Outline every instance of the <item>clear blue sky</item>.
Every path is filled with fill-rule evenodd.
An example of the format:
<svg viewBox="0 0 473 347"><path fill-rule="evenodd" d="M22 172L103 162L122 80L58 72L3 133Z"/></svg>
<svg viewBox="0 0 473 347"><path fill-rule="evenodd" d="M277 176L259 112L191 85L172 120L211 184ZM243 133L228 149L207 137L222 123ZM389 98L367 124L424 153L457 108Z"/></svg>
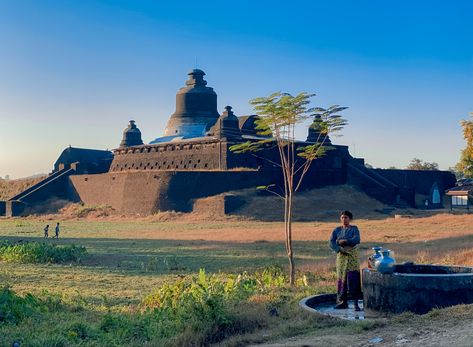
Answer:
<svg viewBox="0 0 473 347"><path fill-rule="evenodd" d="M146 143L163 134L166 122L174 110L175 93L184 83L187 71L197 66L207 73L207 82L217 91L219 112L229 103L237 115L252 113L249 99L279 90L294 93L305 91L317 93L314 103L323 107L335 103L351 107L345 114L350 123L336 143L350 145L352 155L363 158L375 167L404 166L414 157L437 162L445 169L457 162L464 143L459 122L473 112L473 1L394 0L376 1L170 1L0 0L0 177L8 174L14 178L51 171L54 161L66 146L104 149L117 147L129 119L135 119ZM305 130L301 129L300 137L305 137Z"/></svg>

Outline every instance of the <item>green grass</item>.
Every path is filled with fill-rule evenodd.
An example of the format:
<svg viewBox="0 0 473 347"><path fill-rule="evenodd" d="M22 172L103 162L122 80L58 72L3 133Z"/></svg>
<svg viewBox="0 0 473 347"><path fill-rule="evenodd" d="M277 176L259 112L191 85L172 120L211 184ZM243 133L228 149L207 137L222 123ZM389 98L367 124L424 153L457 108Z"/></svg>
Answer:
<svg viewBox="0 0 473 347"><path fill-rule="evenodd" d="M283 243L262 241L249 242L197 240L181 240L178 236L197 231L204 232L226 228L241 230L275 227L269 223L184 223L141 221L63 221L60 239L42 239L42 230L47 221L28 219L0 219L0 241L5 240L22 244L42 244L51 249L63 249L75 244L88 250L80 264L22 263L1 262L0 281L9 287L20 300L33 297L40 303L57 303L46 305L41 304L41 314L28 315L15 324L0 324L0 332L9 342L19 339L26 345L45 346L93 345L97 343L104 345L132 345L140 346L151 341L156 344L186 345L192 341L197 345L215 342L215 329L225 333L217 339L248 334L264 326L277 326L284 321L283 317L271 317L268 306L278 304L283 313L287 304L296 305L297 300L309 292L334 290L325 284L321 286L300 288L290 294L283 288L280 292L268 293L260 292L249 302L249 296L241 297L241 302L233 301L221 315L197 324L203 318L178 318L168 319L168 328L157 326L155 315L142 313L144 298L152 298L158 288L181 281L183 276L193 276L203 267L208 274L216 273L222 278L233 278L239 273L257 271L269 266L285 266L287 261ZM301 261L315 261L321 257L317 252L329 255L325 242L302 242L295 244ZM176 327L175 322L180 320L186 323ZM176 239L169 239L169 234L177 235Z"/></svg>
<svg viewBox="0 0 473 347"><path fill-rule="evenodd" d="M19 316L0 323L0 346L9 346L17 339L25 346L150 346L168 344L176 346L200 345L212 342L227 346L238 346L308 333L321 334L358 334L382 328L382 323L341 322L335 319L304 314L297 306L297 301L304 296L335 291L334 258L324 241L294 241L294 247L299 274L299 286L292 290L278 284L275 290L267 290L260 285L257 290L226 302L224 312L198 326L194 319L180 317L168 320L168 327L160 326L154 312L157 291L163 288L173 288L181 281L191 281L203 267L208 276L226 281L244 272L250 275L269 267L286 267L287 263L283 241L266 241L253 237L250 241L212 237L221 230L233 230L235 235L265 231L282 232L281 223L241 222L155 222L151 220L127 220L113 221L73 220L61 222L62 228L59 240L42 238L44 225L56 222L29 218L25 219L0 219L0 240L25 243L44 242L49 248L62 248L74 245L85 247L87 254L80 263L13 263L0 261L0 283L9 289L10 305ZM452 317L473 317L473 312L467 311L453 311ZM320 223L297 223L305 228L320 227ZM212 341L215 330L224 331L224 336ZM430 319L440 319L445 314L433 312ZM408 325L402 318L394 322L397 326ZM222 308L218 294L214 308ZM177 319L185 322L179 326L173 325ZM368 247L375 241L371 239L363 246ZM302 285L304 275L309 286ZM180 303L187 306L189 297ZM207 306L193 308L198 312Z"/></svg>
<svg viewBox="0 0 473 347"><path fill-rule="evenodd" d="M43 242L12 242L4 239L0 244L0 261L20 263L69 263L80 262L86 254L86 250L85 247L72 245L59 246L54 244Z"/></svg>

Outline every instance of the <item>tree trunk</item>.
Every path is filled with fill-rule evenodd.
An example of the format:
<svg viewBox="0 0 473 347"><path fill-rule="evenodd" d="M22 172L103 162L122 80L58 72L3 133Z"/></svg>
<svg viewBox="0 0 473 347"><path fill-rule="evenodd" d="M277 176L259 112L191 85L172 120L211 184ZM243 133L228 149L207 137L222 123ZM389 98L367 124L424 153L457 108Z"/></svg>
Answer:
<svg viewBox="0 0 473 347"><path fill-rule="evenodd" d="M295 282L295 267L293 254L292 241L292 197L292 192L289 192L288 196L286 196L285 215L285 219L286 249L289 261L289 282L292 287Z"/></svg>

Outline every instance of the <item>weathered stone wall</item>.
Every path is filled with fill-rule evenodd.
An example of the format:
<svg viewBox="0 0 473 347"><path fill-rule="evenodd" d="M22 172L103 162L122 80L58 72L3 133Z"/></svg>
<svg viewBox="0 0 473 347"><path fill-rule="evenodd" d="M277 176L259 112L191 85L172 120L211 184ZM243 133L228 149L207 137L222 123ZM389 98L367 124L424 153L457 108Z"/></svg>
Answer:
<svg viewBox="0 0 473 347"><path fill-rule="evenodd" d="M116 150L110 173L93 175L77 175L70 178L75 195L86 204L93 205L107 204L124 213L131 214L148 214L161 210L192 211L192 200L242 188L254 188L259 185L274 184L282 187L282 170L271 162L276 162L278 154L275 149L258 152L256 156L249 154L235 154L228 149L233 144L223 140L208 139L208 141L171 143L139 146ZM341 146L335 150L329 151L326 157L316 160L305 177L302 189L312 188L327 185L342 184L346 182L346 158L345 147ZM226 210L228 203L224 202L220 208ZM270 162L262 158L270 158ZM218 169L222 167L230 170Z"/></svg>
<svg viewBox="0 0 473 347"><path fill-rule="evenodd" d="M0 201L0 216L5 216L6 212L6 201Z"/></svg>
<svg viewBox="0 0 473 347"><path fill-rule="evenodd" d="M406 170L397 169L393 170L387 169L373 169L373 171L384 177L398 186L401 198L403 199L413 206L423 208L425 207L424 202L426 199L431 201L431 194L434 184L436 184L441 195L441 199L443 196L443 192L448 189L455 186L456 178L450 171Z"/></svg>
<svg viewBox="0 0 473 347"><path fill-rule="evenodd" d="M192 210L192 200L198 198L214 195L231 190L258 186L262 184L268 184L268 176L257 170L245 171L144 171L113 172L95 175L78 175L69 177L78 197L87 205L110 205L122 213L131 214L150 214L160 210L171 210L188 212Z"/></svg>
<svg viewBox="0 0 473 347"><path fill-rule="evenodd" d="M114 159L110 168L110 172L117 172L143 170L147 171L166 170L222 170L238 168L248 168L252 169L265 168L269 169L279 162L279 154L276 148L265 149L255 153L239 154L232 152L229 148L236 143L221 139L209 138L198 141L194 140L137 146L115 150ZM311 165L315 168L336 171L342 170L341 174L346 176L345 167L345 161L350 158L346 146L334 146L335 150L328 151L326 156L318 159Z"/></svg>
<svg viewBox="0 0 473 347"><path fill-rule="evenodd" d="M422 314L426 313L433 308L446 307L461 304L473 304L473 273L471 268L461 267L452 267L429 265L411 265L413 271L407 271L405 265L396 265L395 269L393 274L382 274L373 270L363 269L362 286L365 313L370 316L391 313L400 313L406 311Z"/></svg>
<svg viewBox="0 0 473 347"><path fill-rule="evenodd" d="M26 206L23 202L19 201L10 201L10 200L5 202L5 216L10 217L14 216L18 216L22 214L26 207Z"/></svg>
<svg viewBox="0 0 473 347"><path fill-rule="evenodd" d="M216 139L207 139L209 140L173 143L171 142L160 144L138 146L116 150L113 162L110 168L110 172L117 172L139 170L204 170L227 169L227 143Z"/></svg>
<svg viewBox="0 0 473 347"><path fill-rule="evenodd" d="M53 179L48 180L47 178L26 190L26 191L31 190L31 192L25 196L17 199L28 205L42 204L47 200L52 198L56 198L65 200L69 200L68 187L69 182L68 178L69 174L74 171L71 170L52 178Z"/></svg>
<svg viewBox="0 0 473 347"><path fill-rule="evenodd" d="M382 177L380 177L373 170L365 168L364 165L360 165L356 162L348 165L348 176L347 183L355 186L370 196L386 204L392 204L396 203L397 197L400 195L398 186Z"/></svg>
<svg viewBox="0 0 473 347"><path fill-rule="evenodd" d="M91 205L109 205L120 211L123 203L123 198L122 198L124 190L126 175L111 175L108 173L103 174L87 175L76 175L70 176L70 181L75 193L84 204Z"/></svg>
<svg viewBox="0 0 473 347"><path fill-rule="evenodd" d="M229 193L231 194L219 194L215 196L211 196L209 197L196 199L193 203L192 211L196 213L202 214L206 214L212 216L224 216L231 213L236 211L246 203L245 199L239 196Z"/></svg>

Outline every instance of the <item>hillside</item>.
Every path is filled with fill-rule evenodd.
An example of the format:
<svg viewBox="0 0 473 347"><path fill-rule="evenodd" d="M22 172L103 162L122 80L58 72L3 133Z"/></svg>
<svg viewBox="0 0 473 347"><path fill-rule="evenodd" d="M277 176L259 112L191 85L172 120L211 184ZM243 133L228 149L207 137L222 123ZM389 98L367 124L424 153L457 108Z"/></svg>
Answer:
<svg viewBox="0 0 473 347"><path fill-rule="evenodd" d="M12 197L28 188L42 180L46 175L38 176L30 178L19 179L13 180L7 180L0 178L0 200L7 200Z"/></svg>
<svg viewBox="0 0 473 347"><path fill-rule="evenodd" d="M341 211L346 209L352 211L356 218L369 218L386 217L383 211L388 207L377 200L370 197L352 186L346 185L338 185L297 193L294 199L294 211L293 216L295 221L328 220L337 220ZM254 189L243 189L202 199L199 199L199 205L204 205L206 209L202 208L196 213L201 214L218 215L219 208L212 208L218 204L218 200L226 196L232 198L235 202L230 215L251 219L266 221L281 221L283 218L283 201L280 197L273 195L261 195Z"/></svg>

